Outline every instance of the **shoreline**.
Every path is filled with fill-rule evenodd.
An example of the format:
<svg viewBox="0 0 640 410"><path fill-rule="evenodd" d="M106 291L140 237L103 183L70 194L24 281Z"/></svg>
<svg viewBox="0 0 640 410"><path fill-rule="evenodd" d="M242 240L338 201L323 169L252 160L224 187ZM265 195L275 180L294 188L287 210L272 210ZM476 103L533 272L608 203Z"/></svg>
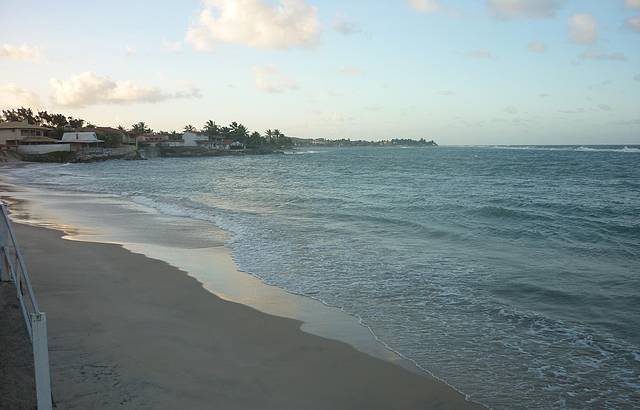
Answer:
<svg viewBox="0 0 640 410"><path fill-rule="evenodd" d="M131 247L127 248L120 245L106 244L99 242L85 242L86 238L78 237L77 234L71 237L65 235L61 232L45 228L38 228L27 226L21 226L20 231L32 229L41 229L51 232L56 232L59 241L83 247L118 247L123 254L118 257L127 259L130 257L139 257L144 259L143 265L156 265L156 263L165 264L167 269L172 270L174 276L179 276L183 279L173 278L174 281L192 281L196 283L200 290L209 295L212 300L216 300L220 304L228 304L237 308L250 309L254 315L261 317L261 320L271 320L271 318L277 321L282 320L288 322L296 331L288 330L289 343L297 343L308 338L312 338L315 343L321 343L325 349L332 351L335 349L341 350L347 348L350 352L346 355L351 360L363 360L367 363L365 367L373 366L377 367L384 364L391 367L385 370L376 370L381 372L379 376L384 378L386 374L397 373L393 381L386 381L378 390L383 390L387 389L391 391L386 393L380 392L386 394L384 399L377 398L371 401L370 406L382 406L378 408L386 408L390 406L397 407L399 403L388 400L398 399L401 397L412 397L415 399L421 397L430 402L425 402L421 405L411 405L407 402L407 406L400 406L403 408L433 408L437 402L440 408L460 408L460 406L471 408L484 408L479 405L466 401L463 395L444 383L427 375L419 375L406 369L406 362L402 368L398 363L393 363L393 360L384 361L371 355L367 355L356 350L351 346L342 342L331 340L314 335L306 329L299 329L305 325L302 322L266 314L235 302L233 295L226 301L223 294L223 299L219 299L219 295L215 290L211 290L195 276L191 273L182 269L178 269L162 261L144 256L149 250L140 250L141 255L137 255L136 249L132 251ZM420 385L419 391L406 391L406 387L398 387L395 378L400 378L413 385ZM327 406L337 408L350 408L349 406L341 407L345 403L346 398L342 398L337 401L326 404ZM331 355L320 354L322 361L330 360ZM357 374L360 378L369 376L369 369L366 372ZM28 252L24 251L27 255L27 262L31 265ZM181 354L195 354L191 352L183 352L178 348ZM41 235L48 237L51 241L51 233ZM335 394L341 395L340 390L334 390ZM70 241L65 241L59 238L74 239ZM249 346L248 351L257 347L255 346ZM296 348L292 348L290 353L296 352ZM354 389L351 387L344 387L345 390ZM380 404L386 401L386 407ZM23 248L27 245L21 241ZM35 285L38 293L38 289L39 285ZM258 279L252 276L253 280L258 280ZM330 315L327 320L332 320ZM108 345L103 347L108 350ZM289 352L281 352L285 355ZM322 383L328 383L325 379ZM364 400L361 396L358 400ZM264 287L269 285L262 284ZM232 308L227 307L227 309L236 309ZM337 365L342 364L339 361ZM208 256L212 256L209 252ZM148 271L145 275L149 275ZM50 326L54 326L53 322Z"/></svg>

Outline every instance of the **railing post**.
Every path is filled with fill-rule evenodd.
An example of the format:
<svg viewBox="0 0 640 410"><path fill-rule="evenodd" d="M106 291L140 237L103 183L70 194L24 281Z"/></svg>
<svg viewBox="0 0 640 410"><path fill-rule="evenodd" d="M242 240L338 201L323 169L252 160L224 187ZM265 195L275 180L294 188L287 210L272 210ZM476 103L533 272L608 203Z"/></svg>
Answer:
<svg viewBox="0 0 640 410"><path fill-rule="evenodd" d="M11 280L6 253L6 248L2 245L0 245L0 282L10 281Z"/></svg>
<svg viewBox="0 0 640 410"><path fill-rule="evenodd" d="M34 359L36 390L37 406L38 410L52 410L52 402L49 363L47 334L46 317L45 313L35 313L31 315L31 324L33 337L32 339Z"/></svg>

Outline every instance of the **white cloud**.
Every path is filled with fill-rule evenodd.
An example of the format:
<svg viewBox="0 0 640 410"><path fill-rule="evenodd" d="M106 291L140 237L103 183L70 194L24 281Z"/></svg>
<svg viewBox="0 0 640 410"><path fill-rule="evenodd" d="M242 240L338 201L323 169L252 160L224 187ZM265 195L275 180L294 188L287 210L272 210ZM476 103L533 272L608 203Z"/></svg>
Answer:
<svg viewBox="0 0 640 410"><path fill-rule="evenodd" d="M580 55L580 59L591 60L598 60L621 61L627 61L627 58L625 54L618 52L612 52L610 53L598 50L587 50Z"/></svg>
<svg viewBox="0 0 640 410"><path fill-rule="evenodd" d="M497 18L506 19L529 18L543 18L553 16L561 2L560 0L487 0L487 4L490 14Z"/></svg>
<svg viewBox="0 0 640 410"><path fill-rule="evenodd" d="M362 74L362 70L360 68L352 66L343 66L337 71L341 74L347 76L358 76Z"/></svg>
<svg viewBox="0 0 640 410"><path fill-rule="evenodd" d="M9 83L10 84L0 85L0 106L4 108L20 108L18 107L37 108L42 107L41 101L37 94L34 93L29 90L16 86L15 84Z"/></svg>
<svg viewBox="0 0 640 410"><path fill-rule="evenodd" d="M268 65L266 66L254 68L255 84L258 89L270 93L281 93L289 90L293 90L298 88L297 84L292 80L287 78L272 65Z"/></svg>
<svg viewBox="0 0 640 410"><path fill-rule="evenodd" d="M178 52L182 50L183 44L181 41L165 41L163 44L163 48L168 51L171 52Z"/></svg>
<svg viewBox="0 0 640 410"><path fill-rule="evenodd" d="M612 107L606 104L599 104L598 107L600 110L605 111L609 111L613 108Z"/></svg>
<svg viewBox="0 0 640 410"><path fill-rule="evenodd" d="M466 53L466 56L470 58L477 59L493 59L494 57L493 53L489 50L484 49L480 49L478 50L474 50Z"/></svg>
<svg viewBox="0 0 640 410"><path fill-rule="evenodd" d="M125 49L125 55L128 57L132 57L136 55L137 53L137 51L134 47L130 46L126 46Z"/></svg>
<svg viewBox="0 0 640 410"><path fill-rule="evenodd" d="M37 61L40 57L40 51L38 48L25 45L19 46L8 44L2 44L0 47L0 59L6 58L7 59L25 61Z"/></svg>
<svg viewBox="0 0 640 410"><path fill-rule="evenodd" d="M205 0L197 21L191 26L186 35L186 41L192 44L197 50L211 50L217 43L233 43L258 48L266 48L285 49L295 47L309 47L314 46L319 42L320 27L316 8L308 4L303 0L279 0L274 4L260 0Z"/></svg>
<svg viewBox="0 0 640 410"><path fill-rule="evenodd" d="M333 26L334 30L343 35L350 35L358 33L360 30L358 26L354 23L346 18L342 16L338 16L334 21Z"/></svg>
<svg viewBox="0 0 640 410"><path fill-rule="evenodd" d="M532 52L538 53L542 53L546 51L546 45L540 42L533 42L528 45L528 50Z"/></svg>
<svg viewBox="0 0 640 410"><path fill-rule="evenodd" d="M640 8L640 0L625 0L625 5L629 8Z"/></svg>
<svg viewBox="0 0 640 410"><path fill-rule="evenodd" d="M626 20L626 23L627 27L636 32L640 32L640 16L632 16Z"/></svg>
<svg viewBox="0 0 640 410"><path fill-rule="evenodd" d="M420 12L427 13L431 13L437 11L440 7L439 0L408 0L411 7L416 10Z"/></svg>
<svg viewBox="0 0 640 410"><path fill-rule="evenodd" d="M597 40L598 36L597 22L593 16L589 14L578 14L570 17L568 21L570 38L573 41L580 44L586 44L593 43Z"/></svg>
<svg viewBox="0 0 640 410"><path fill-rule="evenodd" d="M162 90L157 87L145 87L139 86L130 81L116 81L106 76L99 76L89 71L75 76L68 80L51 79L50 84L54 90L50 98L54 104L61 106L81 108L86 106L100 104L155 103L171 99L200 98L200 92L196 87L184 92L184 91L172 93Z"/></svg>
<svg viewBox="0 0 640 410"><path fill-rule="evenodd" d="M518 114L519 111L518 110L515 106L509 106L505 108L504 111L509 114L512 115Z"/></svg>

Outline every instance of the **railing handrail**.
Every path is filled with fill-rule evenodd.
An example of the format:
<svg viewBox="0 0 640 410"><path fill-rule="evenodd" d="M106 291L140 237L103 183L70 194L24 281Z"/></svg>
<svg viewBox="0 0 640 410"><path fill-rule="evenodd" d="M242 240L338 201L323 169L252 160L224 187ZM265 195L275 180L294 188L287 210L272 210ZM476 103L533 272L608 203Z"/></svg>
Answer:
<svg viewBox="0 0 640 410"><path fill-rule="evenodd" d="M3 280L4 269L7 268L10 278L14 283L17 291L17 295L33 349L37 409L42 410L52 410L52 404L46 321L46 314L40 311L32 288L30 279L9 218L7 203L0 200L0 280ZM25 298L28 299L29 307L25 302ZM25 288L27 293L23 293Z"/></svg>
<svg viewBox="0 0 640 410"><path fill-rule="evenodd" d="M33 309L33 313L39 314L40 313L38 305L32 288L30 279L23 260L13 229L10 222L6 204L4 201L0 201L0 208L2 209L3 219L7 229L20 269L20 274L24 277L25 281L20 281L25 284ZM15 265L14 270L15 272Z"/></svg>

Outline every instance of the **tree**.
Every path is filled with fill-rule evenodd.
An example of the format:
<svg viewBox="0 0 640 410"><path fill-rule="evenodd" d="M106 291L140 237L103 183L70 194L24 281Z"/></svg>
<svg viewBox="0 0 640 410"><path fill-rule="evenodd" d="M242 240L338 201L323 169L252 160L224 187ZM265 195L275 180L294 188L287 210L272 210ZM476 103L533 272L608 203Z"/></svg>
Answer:
<svg viewBox="0 0 640 410"><path fill-rule="evenodd" d="M255 148L266 143L266 139L257 132L253 131L255 132L251 133L247 140L247 146L253 148Z"/></svg>
<svg viewBox="0 0 640 410"><path fill-rule="evenodd" d="M189 124L184 127L184 132L197 132L197 130L193 125Z"/></svg>
<svg viewBox="0 0 640 410"><path fill-rule="evenodd" d="M229 127L231 131L231 135L235 140L245 143L248 137L248 131L246 127L245 126L234 121L234 122L231 123Z"/></svg>
<svg viewBox="0 0 640 410"><path fill-rule="evenodd" d="M133 124L131 129L130 132L132 135L137 136L148 133L150 133L153 131L143 122L138 122L140 123Z"/></svg>

